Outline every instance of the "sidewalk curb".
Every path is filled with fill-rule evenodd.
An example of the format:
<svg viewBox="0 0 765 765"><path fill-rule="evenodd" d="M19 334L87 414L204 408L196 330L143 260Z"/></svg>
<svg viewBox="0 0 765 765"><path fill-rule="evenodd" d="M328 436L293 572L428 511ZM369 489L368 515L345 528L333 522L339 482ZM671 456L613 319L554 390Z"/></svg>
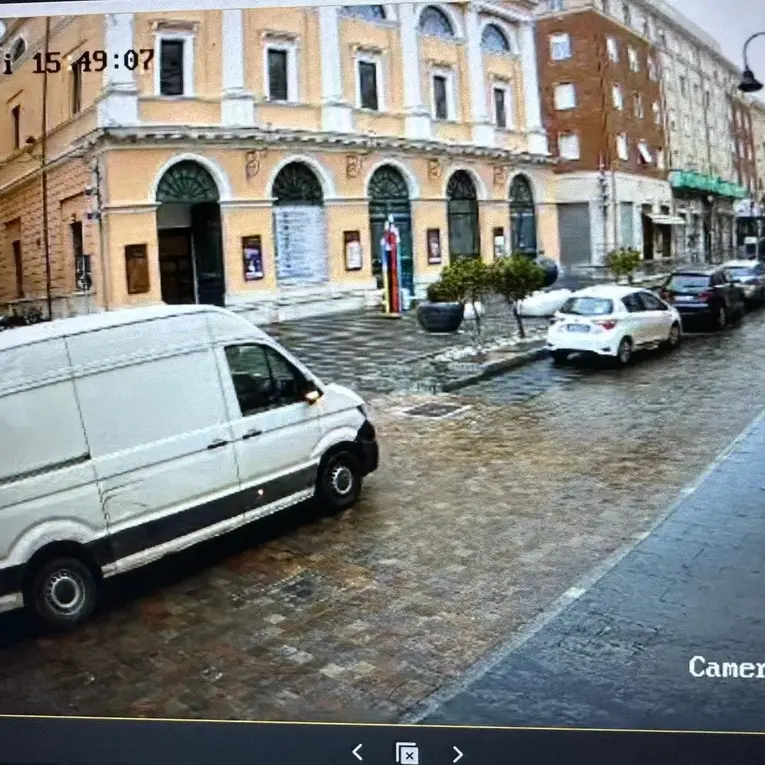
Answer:
<svg viewBox="0 0 765 765"><path fill-rule="evenodd" d="M446 383L441 386L441 392L450 393L494 377L506 372L547 356L548 352L543 341L539 341L538 346L517 354L510 358L488 364L478 373Z"/></svg>

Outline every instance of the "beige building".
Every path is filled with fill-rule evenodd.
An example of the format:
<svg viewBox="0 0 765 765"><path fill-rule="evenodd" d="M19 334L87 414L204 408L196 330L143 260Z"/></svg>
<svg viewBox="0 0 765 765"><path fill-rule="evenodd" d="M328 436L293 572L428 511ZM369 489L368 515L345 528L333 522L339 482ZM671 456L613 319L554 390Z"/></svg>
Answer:
<svg viewBox="0 0 765 765"><path fill-rule="evenodd" d="M392 215L400 233L403 287L418 296L452 257L472 255L490 259L500 250L540 251L557 258L558 239L553 176L540 116L533 23L534 1L488 1L468 4L402 5L145 13L51 18L48 48L48 74L44 76L45 22L42 18L9 19L0 47L0 61L9 53L13 73L0 78L4 126L0 134L0 304L39 300L50 292L56 315L158 301L223 303L261 322L364 306L379 301L380 242L386 220ZM44 100L47 112L47 140L41 141Z"/></svg>

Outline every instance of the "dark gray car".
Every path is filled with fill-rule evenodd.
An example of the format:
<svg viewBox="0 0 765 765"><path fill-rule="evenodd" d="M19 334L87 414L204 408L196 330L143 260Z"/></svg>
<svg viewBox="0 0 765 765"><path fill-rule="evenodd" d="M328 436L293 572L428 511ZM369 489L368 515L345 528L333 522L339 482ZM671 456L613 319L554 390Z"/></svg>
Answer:
<svg viewBox="0 0 765 765"><path fill-rule="evenodd" d="M745 314L746 304L743 289L732 281L731 277L722 266L680 269L674 272L666 279L661 289L661 297L674 306L682 316L684 327L696 323L715 330L723 329L728 324L741 318Z"/></svg>

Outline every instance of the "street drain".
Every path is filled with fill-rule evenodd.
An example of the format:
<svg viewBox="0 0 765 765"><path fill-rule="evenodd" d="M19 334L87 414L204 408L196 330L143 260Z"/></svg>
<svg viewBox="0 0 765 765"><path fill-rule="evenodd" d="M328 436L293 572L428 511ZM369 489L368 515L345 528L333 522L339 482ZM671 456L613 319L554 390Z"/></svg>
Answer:
<svg viewBox="0 0 765 765"><path fill-rule="evenodd" d="M469 410L471 407L467 405L449 404L443 403L428 403L402 411L405 416L416 418L437 419L441 419L455 416Z"/></svg>

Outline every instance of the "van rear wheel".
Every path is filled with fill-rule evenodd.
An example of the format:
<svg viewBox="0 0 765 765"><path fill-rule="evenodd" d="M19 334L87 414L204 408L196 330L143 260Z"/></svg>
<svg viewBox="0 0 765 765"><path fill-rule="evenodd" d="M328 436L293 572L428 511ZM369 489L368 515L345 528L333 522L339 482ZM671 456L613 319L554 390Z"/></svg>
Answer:
<svg viewBox="0 0 765 765"><path fill-rule="evenodd" d="M97 603L99 592L98 582L90 568L77 558L69 557L58 557L43 563L32 575L29 588L25 598L36 620L45 628L55 630L65 630L85 622L91 615Z"/></svg>
<svg viewBox="0 0 765 765"><path fill-rule="evenodd" d="M323 460L320 466L317 482L317 495L319 500L331 514L341 512L353 506L358 500L362 486L362 473L359 461L350 451L339 451L331 454Z"/></svg>

